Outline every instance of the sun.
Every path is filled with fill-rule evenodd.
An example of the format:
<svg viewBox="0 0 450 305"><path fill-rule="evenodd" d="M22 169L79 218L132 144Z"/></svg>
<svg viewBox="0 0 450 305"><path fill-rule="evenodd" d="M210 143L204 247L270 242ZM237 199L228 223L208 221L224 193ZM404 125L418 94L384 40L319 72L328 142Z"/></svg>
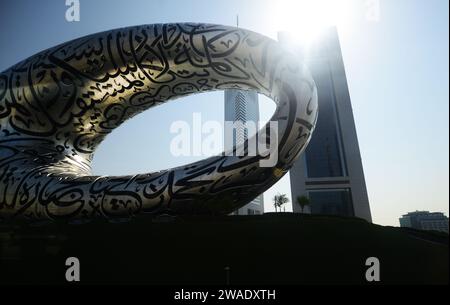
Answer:
<svg viewBox="0 0 450 305"><path fill-rule="evenodd" d="M278 0L273 2L273 7L271 8L272 20L272 27L277 31L284 31L288 32L290 37L298 43L307 46L313 42L324 28L332 26L337 26L341 31L347 26L351 11L350 0Z"/></svg>

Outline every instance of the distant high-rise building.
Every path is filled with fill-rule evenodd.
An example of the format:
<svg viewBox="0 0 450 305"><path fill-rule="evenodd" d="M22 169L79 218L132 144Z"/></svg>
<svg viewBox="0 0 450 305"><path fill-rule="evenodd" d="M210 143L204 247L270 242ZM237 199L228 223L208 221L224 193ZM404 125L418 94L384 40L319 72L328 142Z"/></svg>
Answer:
<svg viewBox="0 0 450 305"><path fill-rule="evenodd" d="M255 123L256 128L258 127L259 113L258 94L254 91L250 91L231 89L225 90L225 103L224 101L225 109L225 121L232 122L240 122L245 123L251 121ZM264 203L263 194L261 194L245 206L239 209L234 212L235 215L247 215L262 214L264 211ZM247 129L242 126L238 126L234 135L233 136L233 142L238 143L243 143L250 136Z"/></svg>
<svg viewBox="0 0 450 305"><path fill-rule="evenodd" d="M371 221L371 215L363 170L359 147L350 98L338 36L336 28L332 27L322 32L317 39L307 48L303 46L294 44L287 33L280 32L278 38L285 48L297 55L305 62L311 72L317 87L319 109L318 120L311 140L304 153L291 168L290 173L293 212L301 212L300 206L296 204L296 198L300 196L306 196L310 198L309 212L316 214L327 214L359 217Z"/></svg>
<svg viewBox="0 0 450 305"><path fill-rule="evenodd" d="M438 231L449 232L449 219L443 213L439 212L433 212L431 213L427 211L417 211L413 212L410 212L402 216L399 220L401 227L407 227L422 230L434 230Z"/></svg>

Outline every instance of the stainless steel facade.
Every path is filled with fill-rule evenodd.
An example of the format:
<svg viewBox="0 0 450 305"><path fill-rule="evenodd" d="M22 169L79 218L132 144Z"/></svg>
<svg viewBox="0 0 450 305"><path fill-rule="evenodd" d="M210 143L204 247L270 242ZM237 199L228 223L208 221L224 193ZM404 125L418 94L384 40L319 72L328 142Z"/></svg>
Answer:
<svg viewBox="0 0 450 305"><path fill-rule="evenodd" d="M302 58L310 69L318 89L319 114L315 132L305 152L294 165L290 171L290 177L293 206L293 212L301 212L301 208L296 202L296 198L303 195L310 198L310 206L304 210L311 213L355 216L371 221L371 215L357 136L341 50L337 31L334 26L323 31L311 45L305 46L293 43L287 33L279 33L279 40L285 48Z"/></svg>
<svg viewBox="0 0 450 305"><path fill-rule="evenodd" d="M130 217L140 213L207 214L227 214L243 206L277 182L291 167L307 146L317 119L317 90L310 72L297 58L284 50L276 41L248 30L220 25L189 23L174 23L137 26L112 30L83 37L40 52L0 73L0 219L24 219L66 220L70 219ZM208 91L227 89L255 90L273 99L278 107L271 120L278 123L277 133L260 135L263 143L274 143L278 150L276 163L266 163L267 157L262 154L238 156L228 152L190 164L157 172L123 176L93 176L90 171L90 164L97 147L108 134L126 120L143 111L182 96Z"/></svg>

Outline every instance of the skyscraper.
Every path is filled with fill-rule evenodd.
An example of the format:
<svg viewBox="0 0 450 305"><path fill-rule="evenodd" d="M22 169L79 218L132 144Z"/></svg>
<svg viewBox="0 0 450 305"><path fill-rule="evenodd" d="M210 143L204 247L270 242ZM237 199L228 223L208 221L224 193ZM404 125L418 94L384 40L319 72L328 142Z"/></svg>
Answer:
<svg viewBox="0 0 450 305"><path fill-rule="evenodd" d="M300 212L302 208L296 203L298 196L305 196L310 198L309 211L314 214L327 214L359 217L371 221L371 215L362 164L351 104L340 46L336 28L332 27L322 32L320 36L308 48L292 44L288 34L283 32L279 33L278 39L287 49L296 54L305 61L311 72L317 86L318 94L319 112L317 124L311 140L304 154L299 158L290 171L293 212Z"/></svg>
<svg viewBox="0 0 450 305"><path fill-rule="evenodd" d="M240 122L245 123L250 121L255 123L257 129L259 118L259 109L258 96L255 91L250 91L231 89L225 90L225 97L224 101L225 109L225 121L232 122ZM235 215L245 215L262 214L264 211L264 205L263 194L258 196L248 204L234 212ZM238 126L232 140L236 143L242 143L250 136L247 129L242 126Z"/></svg>

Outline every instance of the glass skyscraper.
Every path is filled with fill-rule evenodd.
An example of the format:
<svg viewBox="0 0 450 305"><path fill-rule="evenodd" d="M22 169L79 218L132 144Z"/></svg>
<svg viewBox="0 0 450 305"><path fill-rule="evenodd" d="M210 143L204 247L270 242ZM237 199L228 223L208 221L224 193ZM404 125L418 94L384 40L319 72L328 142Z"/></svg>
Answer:
<svg viewBox="0 0 450 305"><path fill-rule="evenodd" d="M302 208L296 203L298 196L306 196L310 198L309 212L316 214L323 214L349 216L355 216L371 221L371 216L364 176L357 137L345 72L338 36L336 28L332 27L324 31L308 48L293 44L286 33L279 33L279 41L289 50L305 61L311 72L317 86L319 109L318 121L311 140L304 153L290 170L293 212L300 212Z"/></svg>
<svg viewBox="0 0 450 305"><path fill-rule="evenodd" d="M224 105L225 121L232 122L240 122L245 123L250 121L256 124L256 129L258 128L259 114L258 94L254 91L239 90L233 89L229 89L225 91ZM235 215L247 215L262 214L264 211L264 205L263 194L261 194L245 206L239 209L234 212ZM253 134L248 134L248 130L242 126L237 125L236 130L233 135L233 140L236 144L245 142L244 141Z"/></svg>

